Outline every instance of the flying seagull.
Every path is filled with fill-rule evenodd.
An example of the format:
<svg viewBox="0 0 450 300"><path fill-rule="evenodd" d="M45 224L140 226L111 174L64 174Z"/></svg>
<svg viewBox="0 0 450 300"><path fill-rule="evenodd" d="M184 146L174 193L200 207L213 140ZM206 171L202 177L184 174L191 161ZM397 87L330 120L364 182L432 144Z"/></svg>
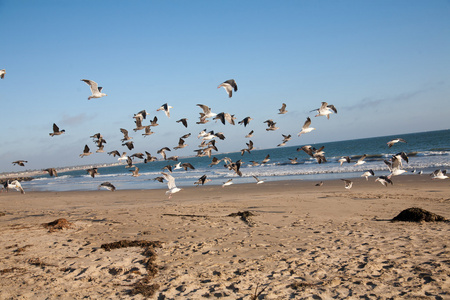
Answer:
<svg viewBox="0 0 450 300"><path fill-rule="evenodd" d="M311 120L308 116L307 119L304 124L301 131L298 134L299 137L301 134L308 133L316 129L312 127L310 127L311 123Z"/></svg>
<svg viewBox="0 0 450 300"><path fill-rule="evenodd" d="M351 160L349 156L346 156L342 157L337 161L340 162L341 167L344 162L350 163Z"/></svg>
<svg viewBox="0 0 450 300"><path fill-rule="evenodd" d="M163 177L167 180L168 190L168 191L164 194L169 195L169 199L171 199L172 195L182 190L181 188L177 188L175 182L175 178L169 174L162 172Z"/></svg>
<svg viewBox="0 0 450 300"><path fill-rule="evenodd" d="M53 124L53 132L48 134L53 137L53 136L57 135L61 135L61 134L65 133L65 132L64 128L63 130L60 130L58 126L54 123Z"/></svg>
<svg viewBox="0 0 450 300"><path fill-rule="evenodd" d="M234 79L229 79L231 80L228 80L219 85L218 88L223 87L226 91L230 99L232 96L232 92L234 89L235 93L238 89L237 85Z"/></svg>
<svg viewBox="0 0 450 300"><path fill-rule="evenodd" d="M183 126L187 128L188 126L187 122L187 118L182 118L182 119L176 121L177 123L181 123L180 122L184 125Z"/></svg>
<svg viewBox="0 0 450 300"><path fill-rule="evenodd" d="M156 110L159 111L163 110L165 112L166 116L170 118L170 108L174 108L171 106L170 106L166 103L162 105L161 106L161 107Z"/></svg>
<svg viewBox="0 0 450 300"><path fill-rule="evenodd" d="M139 172L139 168L136 166L135 165L135 170L130 170L128 171L132 172L132 176L135 177L136 177L140 176Z"/></svg>
<svg viewBox="0 0 450 300"><path fill-rule="evenodd" d="M183 148L189 145L185 144L185 140L181 138L180 137L178 144L179 145L173 148L175 150Z"/></svg>
<svg viewBox="0 0 450 300"><path fill-rule="evenodd" d="M248 116L249 117L246 117L242 120L237 123L239 124L243 124L245 128L247 126L251 120L253 120L252 118Z"/></svg>
<svg viewBox="0 0 450 300"><path fill-rule="evenodd" d="M89 145L85 145L82 155L81 153L80 156L81 158L85 156L88 156L92 154L92 152L90 152L90 150L88 146Z"/></svg>
<svg viewBox="0 0 450 300"><path fill-rule="evenodd" d="M11 163L14 165L25 166L25 163L28 163L28 161L22 160L18 160Z"/></svg>
<svg viewBox="0 0 450 300"><path fill-rule="evenodd" d="M256 184L260 184L264 183L264 181L259 179L255 176L252 177L256 180Z"/></svg>
<svg viewBox="0 0 450 300"><path fill-rule="evenodd" d="M157 152L158 154L162 154L161 155L165 161L166 159L166 155L165 151L171 151L170 148L166 147L164 147L160 149Z"/></svg>
<svg viewBox="0 0 450 300"><path fill-rule="evenodd" d="M122 128L120 128L120 130L124 136L124 138L120 140L123 142L129 140L133 139L131 138L133 137L129 137L128 132L126 129Z"/></svg>
<svg viewBox="0 0 450 300"><path fill-rule="evenodd" d="M98 172L98 168L94 167L92 168L86 169L87 173L93 178L95 177L95 175L101 174L99 173Z"/></svg>
<svg viewBox="0 0 450 300"><path fill-rule="evenodd" d="M322 104L320 108L312 110L311 113L312 111L316 111L319 113L314 117L323 116L327 116L328 120L330 115L330 114L334 113L333 112L337 114L337 110L334 105L328 105L328 103L326 102L322 102Z"/></svg>
<svg viewBox="0 0 450 300"><path fill-rule="evenodd" d="M48 168L43 170L44 172L48 172L50 176L51 177L55 176L56 177L58 176L57 172L55 168Z"/></svg>
<svg viewBox="0 0 450 300"><path fill-rule="evenodd" d="M80 81L83 81L90 86L91 91L92 95L88 97L88 101L89 100L93 98L100 98L107 95L101 92L102 91L102 87L98 87L98 84L91 80L83 79Z"/></svg>
<svg viewBox="0 0 450 300"><path fill-rule="evenodd" d="M449 178L446 174L446 170L442 170L438 169L439 170L436 170L429 176L433 176L432 179L445 179Z"/></svg>
<svg viewBox="0 0 450 300"><path fill-rule="evenodd" d="M10 182L8 179L3 185L4 187L3 186L7 193L9 189L14 189L21 192L21 194L25 194L25 192L20 183L18 180L14 180Z"/></svg>
<svg viewBox="0 0 450 300"><path fill-rule="evenodd" d="M222 186L223 187L228 186L232 184L233 184L232 179L229 179L229 180L223 183Z"/></svg>
<svg viewBox="0 0 450 300"><path fill-rule="evenodd" d="M0 70L0 78L3 79L4 79L6 72L6 71L7 70L4 69Z"/></svg>
<svg viewBox="0 0 450 300"><path fill-rule="evenodd" d="M286 104L284 103L282 103L282 107L279 109L279 113L277 114L284 114L288 112L286 109Z"/></svg>
<svg viewBox="0 0 450 300"><path fill-rule="evenodd" d="M397 139L394 139L390 141L387 142L387 144L389 148L393 146L395 144L399 142L407 143L404 139L400 138L395 138Z"/></svg>
<svg viewBox="0 0 450 300"><path fill-rule="evenodd" d="M343 180L345 183L345 188L347 189L351 189L353 184L353 182L349 180L345 179L340 179Z"/></svg>
<svg viewBox="0 0 450 300"><path fill-rule="evenodd" d="M368 177L373 176L375 175L373 171L373 170L370 169L370 170L365 171L361 176L361 177L365 177L366 179L367 181L368 179Z"/></svg>
<svg viewBox="0 0 450 300"><path fill-rule="evenodd" d="M211 179L207 179L207 175L206 174L202 176L193 184L197 184L198 187L200 184L203 185L207 182L211 181Z"/></svg>
<svg viewBox="0 0 450 300"><path fill-rule="evenodd" d="M363 156L359 158L357 162L356 161L355 166L361 165L365 163L367 163L363 160L368 156L365 154Z"/></svg>
<svg viewBox="0 0 450 300"><path fill-rule="evenodd" d="M111 191L115 191L116 189L114 185L109 182L105 182L101 183L98 187L98 191L100 188L104 188Z"/></svg>
<svg viewBox="0 0 450 300"><path fill-rule="evenodd" d="M378 181L379 182L386 187L387 187L388 183L389 184L393 185L393 182L386 176L380 176L374 181L376 182Z"/></svg>
<svg viewBox="0 0 450 300"><path fill-rule="evenodd" d="M201 112L201 118L206 118L204 119L214 117L218 114L211 112L211 109L207 106L202 104L198 104L196 105L203 109L203 115Z"/></svg>
<svg viewBox="0 0 450 300"><path fill-rule="evenodd" d="M245 137L245 138L249 138L253 137L254 130L250 131Z"/></svg>

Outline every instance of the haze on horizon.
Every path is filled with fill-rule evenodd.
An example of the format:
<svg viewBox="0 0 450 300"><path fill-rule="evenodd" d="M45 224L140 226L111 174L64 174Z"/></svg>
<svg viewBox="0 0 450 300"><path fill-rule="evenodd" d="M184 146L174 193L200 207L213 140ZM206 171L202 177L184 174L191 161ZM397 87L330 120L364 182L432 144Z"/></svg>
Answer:
<svg viewBox="0 0 450 300"><path fill-rule="evenodd" d="M257 149L273 148L283 140L281 134L290 134L294 137L286 146L302 145L369 137L447 129L450 109L450 3L446 1L292 1L276 2L266 1L226 2L231 9L224 9L223 3L200 1L173 1L167 2L145 1L87 1L65 2L45 1L0 1L0 17L4 26L0 51L0 69L6 69L5 79L0 80L1 126L0 173L56 167L118 162L106 152L116 150L131 153L148 151L159 158L155 151L165 146L173 149L181 135L189 132L193 135L187 140L188 148L172 151L171 155L192 156L199 143L197 136L203 128L225 133L226 139L217 143L220 152L240 151L249 140L243 137L251 130L255 131L253 142ZM235 126L213 121L197 126L200 109L196 104L211 106L213 112L227 112L236 115ZM144 125L156 115L160 126L152 128L156 133L148 137L141 136L142 131L135 132L133 115L143 109L150 113ZM95 153L87 157L79 158L86 143L94 153L96 148L90 137L99 131L106 140L105 153ZM319 107L322 100L335 105L339 112L328 119L324 117L315 118L312 110ZM91 93L88 86L81 79L95 80L108 96L98 99L86 100ZM231 77L237 81L238 89L230 99L218 85ZM136 147L131 151L122 146L120 128L126 128L132 137ZM312 120L313 132L296 137L308 115ZM67 132L61 136L49 137L54 122ZM266 119L273 119L281 129L266 133ZM170 119L157 110L164 102L172 106ZM236 123L248 115L253 118L247 128ZM11 162L20 159L29 160L25 167L12 166ZM283 102L287 104L288 114L279 115L278 110ZM181 118L188 118L188 129L175 122Z"/></svg>

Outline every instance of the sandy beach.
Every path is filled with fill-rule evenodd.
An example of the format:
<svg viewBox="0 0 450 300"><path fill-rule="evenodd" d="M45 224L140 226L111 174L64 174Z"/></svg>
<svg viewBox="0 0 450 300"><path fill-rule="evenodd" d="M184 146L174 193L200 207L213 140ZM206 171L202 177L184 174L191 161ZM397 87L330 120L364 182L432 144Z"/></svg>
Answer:
<svg viewBox="0 0 450 300"><path fill-rule="evenodd" d="M30 192L23 195L14 191L0 194L0 286L0 299L228 299L450 299L450 224L446 222L389 222L392 218L407 208L416 206L450 219L450 180L433 180L428 176L395 176L393 186L384 187L370 178L368 182L363 178L354 179L353 189L346 190L342 180L325 181L319 188L314 181L281 181L227 186L203 186L186 188L168 200L164 190L132 190L73 192ZM63 218L69 227L58 230L42 225ZM113 243L122 241L122 247L112 248ZM241 212L249 212L247 219Z"/></svg>

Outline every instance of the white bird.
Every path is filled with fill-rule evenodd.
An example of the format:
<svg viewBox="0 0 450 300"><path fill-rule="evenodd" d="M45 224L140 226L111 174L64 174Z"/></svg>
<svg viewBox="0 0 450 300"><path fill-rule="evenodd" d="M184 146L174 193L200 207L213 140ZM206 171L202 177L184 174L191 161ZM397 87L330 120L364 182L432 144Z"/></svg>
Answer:
<svg viewBox="0 0 450 300"><path fill-rule="evenodd" d="M387 142L387 144L389 148L393 146L396 143L400 142L407 143L404 139L400 138L395 138L397 139L394 139L390 141Z"/></svg>
<svg viewBox="0 0 450 300"><path fill-rule="evenodd" d="M430 175L433 176L432 179L445 179L449 178L446 174L446 170L442 170L438 169L439 170L436 170Z"/></svg>
<svg viewBox="0 0 450 300"><path fill-rule="evenodd" d="M314 117L323 116L327 116L328 120L330 115L330 114L334 113L333 112L337 114L337 110L334 105L328 105L328 103L326 102L322 102L322 104L320 108L312 110L311 113L312 111L316 111L319 113Z"/></svg>
<svg viewBox="0 0 450 300"><path fill-rule="evenodd" d="M209 118L214 117L218 114L211 112L211 109L207 106L202 104L198 104L196 105L200 107L201 109L202 107L203 113L202 118Z"/></svg>
<svg viewBox="0 0 450 300"><path fill-rule="evenodd" d="M308 133L316 129L312 127L310 127L311 123L311 120L308 116L307 119L304 124L301 131L298 134L299 137L301 134Z"/></svg>
<svg viewBox="0 0 450 300"><path fill-rule="evenodd" d="M168 187L168 191L165 192L165 194L169 196L169 199L171 199L172 195L182 190L182 188L180 188L176 187L175 180L175 178L169 174L167 173L162 172L163 177L168 181L167 183Z"/></svg>
<svg viewBox="0 0 450 300"><path fill-rule="evenodd" d="M252 177L256 180L257 185L258 184L260 184L264 183L264 181L259 179L255 176Z"/></svg>
<svg viewBox="0 0 450 300"><path fill-rule="evenodd" d="M219 85L218 88L223 87L226 91L230 99L232 96L232 92L234 89L235 93L238 89L237 85L234 79L229 79L231 80L228 80Z"/></svg>
<svg viewBox="0 0 450 300"><path fill-rule="evenodd" d="M8 179L3 185L7 193L9 189L14 189L21 192L21 194L25 194L25 192L22 187L19 181L15 180L14 179L11 183Z"/></svg>
<svg viewBox="0 0 450 300"><path fill-rule="evenodd" d="M388 167L391 172L391 174L387 176L389 179L390 177L400 175L408 171L402 169L402 159L408 162L408 158L405 152L401 152L394 155L392 156L391 161L384 160L385 163Z"/></svg>
<svg viewBox="0 0 450 300"><path fill-rule="evenodd" d="M170 108L174 108L171 106L170 106L166 103L162 105L161 106L161 107L156 110L159 111L163 110L165 112L166 116L170 118Z"/></svg>
<svg viewBox="0 0 450 300"><path fill-rule="evenodd" d="M233 184L232 179L229 179L229 180L223 183L222 187L228 186L232 184Z"/></svg>
<svg viewBox="0 0 450 300"><path fill-rule="evenodd" d="M365 177L366 179L367 181L369 176L374 176L374 174L373 170L370 169L370 170L365 171L361 176L361 177Z"/></svg>
<svg viewBox="0 0 450 300"><path fill-rule="evenodd" d="M345 188L347 189L351 189L353 184L353 182L349 180L345 179L340 179L343 180L345 183Z"/></svg>
<svg viewBox="0 0 450 300"><path fill-rule="evenodd" d="M3 79L4 79L6 72L6 71L7 70L4 69L0 70L0 78Z"/></svg>
<svg viewBox="0 0 450 300"><path fill-rule="evenodd" d="M101 92L102 91L102 87L98 87L98 84L91 80L83 79L80 81L83 81L90 86L91 91L92 95L88 97L88 101L89 100L93 98L100 98L107 95Z"/></svg>
<svg viewBox="0 0 450 300"><path fill-rule="evenodd" d="M115 191L115 189L116 189L114 185L109 182L104 182L100 184L97 189L100 190L101 187L102 189L102 187L106 189L111 191Z"/></svg>
<svg viewBox="0 0 450 300"><path fill-rule="evenodd" d="M337 161L340 162L341 167L344 162L350 163L350 158L349 156L346 156L342 157Z"/></svg>
<svg viewBox="0 0 450 300"><path fill-rule="evenodd" d="M365 154L360 158L358 160L355 164L355 166L361 165L365 163L367 163L363 160L368 156Z"/></svg>

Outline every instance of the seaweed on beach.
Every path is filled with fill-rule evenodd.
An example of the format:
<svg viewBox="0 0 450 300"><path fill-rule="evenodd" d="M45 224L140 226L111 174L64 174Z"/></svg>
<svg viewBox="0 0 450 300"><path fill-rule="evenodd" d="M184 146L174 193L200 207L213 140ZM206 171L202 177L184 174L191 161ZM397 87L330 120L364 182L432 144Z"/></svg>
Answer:
<svg viewBox="0 0 450 300"><path fill-rule="evenodd" d="M74 224L69 222L65 219L63 218L61 218L54 221L47 223L43 223L42 226L43 226L48 229L49 229L49 232L53 232L64 229L69 229Z"/></svg>
<svg viewBox="0 0 450 300"><path fill-rule="evenodd" d="M159 284L151 284L151 280L155 277L158 272L158 267L155 262L156 260L156 255L155 248L161 248L163 243L159 241L152 241L138 240L132 241L122 240L117 242L102 244L100 248L110 251L116 249L130 247L140 247L144 248L142 255L146 257L144 261L144 265L146 269L147 273L145 277L132 284L132 289L128 292L132 295L140 294L145 297L151 297L159 288Z"/></svg>
<svg viewBox="0 0 450 300"><path fill-rule="evenodd" d="M240 211L236 213L232 213L227 216L232 217L237 217L237 216L241 218L241 220L242 220L250 226L254 226L254 222L250 219L251 216L255 216L252 212L248 211L246 211L240 212Z"/></svg>
<svg viewBox="0 0 450 300"><path fill-rule="evenodd" d="M441 221L448 222L448 220L441 216L425 210L417 207L413 207L404 210L401 212L390 221L395 222L395 221L418 222L436 222Z"/></svg>

